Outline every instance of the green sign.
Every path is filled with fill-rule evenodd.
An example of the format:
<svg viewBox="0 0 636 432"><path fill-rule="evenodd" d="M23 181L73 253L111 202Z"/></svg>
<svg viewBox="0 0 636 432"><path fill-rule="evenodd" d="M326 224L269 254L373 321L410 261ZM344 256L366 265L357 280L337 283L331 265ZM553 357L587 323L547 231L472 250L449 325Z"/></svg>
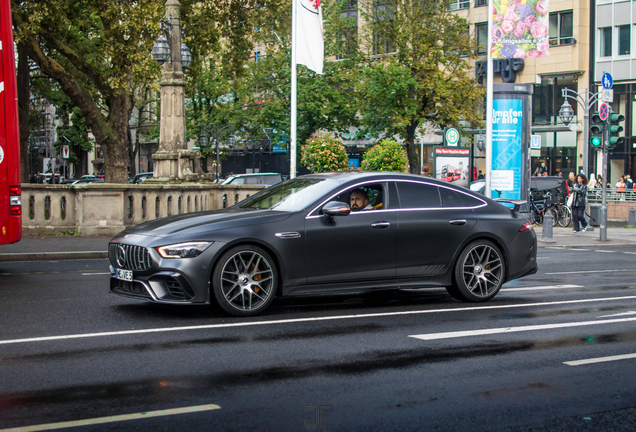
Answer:
<svg viewBox="0 0 636 432"><path fill-rule="evenodd" d="M443 142L444 146L457 146L459 145L461 133L459 128L451 127L447 127L444 129Z"/></svg>

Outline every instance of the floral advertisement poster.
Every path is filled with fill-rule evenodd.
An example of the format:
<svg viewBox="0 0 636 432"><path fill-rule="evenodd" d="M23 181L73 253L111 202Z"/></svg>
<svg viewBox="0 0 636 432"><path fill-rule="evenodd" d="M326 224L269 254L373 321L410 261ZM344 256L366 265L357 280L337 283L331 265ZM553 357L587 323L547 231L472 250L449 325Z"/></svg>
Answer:
<svg viewBox="0 0 636 432"><path fill-rule="evenodd" d="M548 56L549 45L548 26L549 13L548 0L494 0L493 13L493 23L491 53L492 59L519 58L532 58Z"/></svg>

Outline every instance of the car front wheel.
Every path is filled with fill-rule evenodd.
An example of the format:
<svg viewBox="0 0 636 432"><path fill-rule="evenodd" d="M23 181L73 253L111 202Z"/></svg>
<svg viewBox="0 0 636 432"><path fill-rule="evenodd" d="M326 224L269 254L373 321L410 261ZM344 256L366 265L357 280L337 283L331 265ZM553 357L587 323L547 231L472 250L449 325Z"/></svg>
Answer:
<svg viewBox="0 0 636 432"><path fill-rule="evenodd" d="M485 240L478 240L467 245L460 255L455 265L454 278L455 284L450 292L464 301L477 302L481 302L489 300L495 296L500 289L504 281L505 273L505 262L502 254L499 250L492 242Z"/></svg>
<svg viewBox="0 0 636 432"><path fill-rule="evenodd" d="M273 260L268 253L261 248L251 245L236 246L229 250L221 257L216 266L213 275L213 293L219 305L227 312L236 316L251 316L260 313L268 307L273 301L278 281L276 267Z"/></svg>

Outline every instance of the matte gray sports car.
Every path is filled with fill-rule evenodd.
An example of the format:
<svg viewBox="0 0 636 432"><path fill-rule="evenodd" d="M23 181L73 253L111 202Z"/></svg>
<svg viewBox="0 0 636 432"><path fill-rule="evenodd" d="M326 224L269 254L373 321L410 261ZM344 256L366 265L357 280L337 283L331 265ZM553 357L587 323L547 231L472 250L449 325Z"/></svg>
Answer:
<svg viewBox="0 0 636 432"><path fill-rule="evenodd" d="M531 224L516 211L468 190L429 178L400 173L349 172L308 175L289 180L266 189L227 209L178 215L143 223L121 232L109 244L110 292L153 302L184 304L208 304L215 301L228 313L241 317L263 312L277 296L290 296L444 286L454 298L474 302L487 301L495 296L504 282L536 272L536 236Z"/></svg>

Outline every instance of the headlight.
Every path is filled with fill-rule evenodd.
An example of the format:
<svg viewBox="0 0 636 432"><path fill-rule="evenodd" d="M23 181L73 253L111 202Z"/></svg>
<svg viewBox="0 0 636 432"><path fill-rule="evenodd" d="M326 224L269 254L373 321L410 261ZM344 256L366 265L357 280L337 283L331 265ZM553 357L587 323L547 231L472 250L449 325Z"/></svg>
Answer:
<svg viewBox="0 0 636 432"><path fill-rule="evenodd" d="M171 245L169 245L157 248L160 255L164 258L189 258L198 256L206 250L213 242L187 242Z"/></svg>

